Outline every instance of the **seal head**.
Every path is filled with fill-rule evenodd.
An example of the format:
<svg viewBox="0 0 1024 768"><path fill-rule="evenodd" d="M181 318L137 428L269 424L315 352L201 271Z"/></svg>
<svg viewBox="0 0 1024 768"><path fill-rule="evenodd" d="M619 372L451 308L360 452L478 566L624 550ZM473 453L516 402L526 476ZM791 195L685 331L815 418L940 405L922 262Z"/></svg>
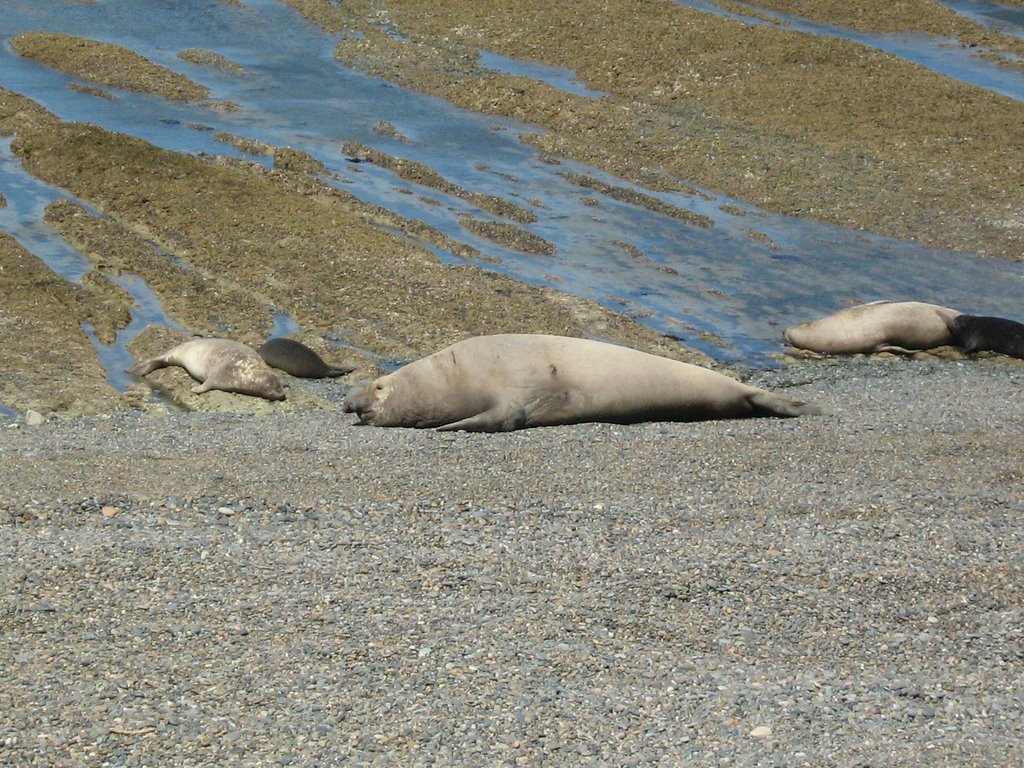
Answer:
<svg viewBox="0 0 1024 768"><path fill-rule="evenodd" d="M1024 360L1024 324L1004 318L962 314L953 319L948 325L957 345L969 353L981 351L992 351Z"/></svg>

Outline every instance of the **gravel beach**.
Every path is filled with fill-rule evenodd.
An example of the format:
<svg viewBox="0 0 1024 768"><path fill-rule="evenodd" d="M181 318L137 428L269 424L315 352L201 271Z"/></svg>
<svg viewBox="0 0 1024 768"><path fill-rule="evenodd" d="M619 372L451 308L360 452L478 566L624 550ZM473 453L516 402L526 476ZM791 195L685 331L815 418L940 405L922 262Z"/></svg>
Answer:
<svg viewBox="0 0 1024 768"><path fill-rule="evenodd" d="M828 406L832 416L687 424L582 425L494 435L358 427L339 409L265 416L183 413L50 420L36 427L9 420L0 427L1 487L0 763L11 766L546 765L1012 766L1024 762L1024 527L1024 368L999 358L931 361L872 359L812 362L753 375L753 383ZM339 403L344 384L309 383L320 397Z"/></svg>

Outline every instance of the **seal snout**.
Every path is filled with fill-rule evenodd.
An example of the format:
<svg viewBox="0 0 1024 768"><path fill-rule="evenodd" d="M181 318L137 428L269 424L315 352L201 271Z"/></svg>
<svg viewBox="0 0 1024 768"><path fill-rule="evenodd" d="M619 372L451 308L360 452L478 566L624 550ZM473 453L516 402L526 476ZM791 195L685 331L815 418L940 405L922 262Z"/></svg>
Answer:
<svg viewBox="0 0 1024 768"><path fill-rule="evenodd" d="M783 337L788 344L794 347L801 347L806 338L806 333L807 323L793 325L786 327L783 331Z"/></svg>
<svg viewBox="0 0 1024 768"><path fill-rule="evenodd" d="M361 421L365 423L372 417L373 411L373 407L376 401L375 392L375 385L371 385L357 391L350 392L345 398L342 407L344 413L355 413Z"/></svg>
<svg viewBox="0 0 1024 768"><path fill-rule="evenodd" d="M343 407L343 411L347 413L354 413L358 419L358 424L365 424L372 423L373 412L372 409L366 408L362 408L362 409L351 406L346 402Z"/></svg>

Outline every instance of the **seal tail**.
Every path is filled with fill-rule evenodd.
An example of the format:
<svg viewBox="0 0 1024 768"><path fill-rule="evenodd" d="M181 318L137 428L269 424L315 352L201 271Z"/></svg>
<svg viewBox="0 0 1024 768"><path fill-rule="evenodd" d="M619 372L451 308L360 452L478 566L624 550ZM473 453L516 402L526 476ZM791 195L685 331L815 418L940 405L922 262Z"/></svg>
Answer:
<svg viewBox="0 0 1024 768"><path fill-rule="evenodd" d="M789 399L766 391L759 391L749 395L748 400L754 408L753 416L770 416L784 418L796 417L806 415L828 415L829 411L818 405Z"/></svg>
<svg viewBox="0 0 1024 768"><path fill-rule="evenodd" d="M352 367L338 367L328 366L327 370L324 376L328 378L334 378L342 376L352 372L356 368Z"/></svg>
<svg viewBox="0 0 1024 768"><path fill-rule="evenodd" d="M159 358L153 358L138 363L124 370L129 375L142 377L155 370L167 366L166 362Z"/></svg>

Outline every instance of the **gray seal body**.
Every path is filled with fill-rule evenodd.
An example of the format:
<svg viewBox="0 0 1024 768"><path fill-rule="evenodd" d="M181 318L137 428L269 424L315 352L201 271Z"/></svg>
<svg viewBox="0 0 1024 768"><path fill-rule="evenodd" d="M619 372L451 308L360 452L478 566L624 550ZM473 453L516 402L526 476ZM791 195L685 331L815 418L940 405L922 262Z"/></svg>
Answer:
<svg viewBox="0 0 1024 768"><path fill-rule="evenodd" d="M961 314L950 322L950 329L956 343L967 352L992 351L1024 360L1024 324L1004 318Z"/></svg>
<svg viewBox="0 0 1024 768"><path fill-rule="evenodd" d="M352 367L341 368L329 365L314 350L302 343L288 338L271 338L258 348L257 352L267 365L299 378L324 378L341 376L353 371Z"/></svg>

